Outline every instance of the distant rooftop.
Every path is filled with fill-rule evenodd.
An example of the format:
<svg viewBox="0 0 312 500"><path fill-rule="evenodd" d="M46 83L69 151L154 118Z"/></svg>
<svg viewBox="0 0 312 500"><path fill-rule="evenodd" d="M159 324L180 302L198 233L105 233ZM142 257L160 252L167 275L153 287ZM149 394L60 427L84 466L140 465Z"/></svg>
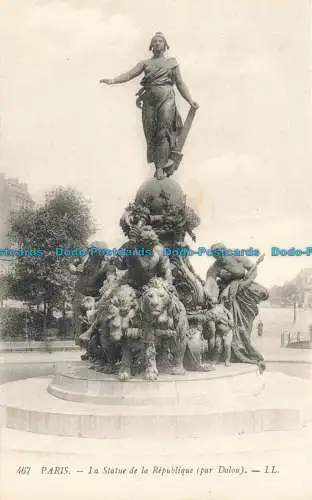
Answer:
<svg viewBox="0 0 312 500"><path fill-rule="evenodd" d="M34 202L30 194L29 193L27 183L18 181L18 178L6 178L6 177L4 173L0 173L0 182L9 192L22 195L22 197L32 204L34 204Z"/></svg>
<svg viewBox="0 0 312 500"><path fill-rule="evenodd" d="M312 290L312 268L304 268L299 271L299 272L291 282L292 283L300 287L304 287L311 288Z"/></svg>

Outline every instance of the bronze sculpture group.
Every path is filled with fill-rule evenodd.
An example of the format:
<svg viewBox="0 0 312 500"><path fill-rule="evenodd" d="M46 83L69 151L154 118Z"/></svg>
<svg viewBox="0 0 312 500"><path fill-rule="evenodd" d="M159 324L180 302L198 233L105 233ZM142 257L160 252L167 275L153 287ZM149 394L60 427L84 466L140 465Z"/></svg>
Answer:
<svg viewBox="0 0 312 500"><path fill-rule="evenodd" d="M138 93L137 104L142 110L142 122L147 145L147 160L155 164L155 178L145 182L139 189L135 200L129 204L120 220L120 226L127 240L116 256L90 257L72 269L78 276L78 287L81 294L94 297L94 305L90 302L82 307L84 325L89 325L80 336L80 342L87 348L83 359L88 359L96 370L118 374L120 380L126 380L140 372L148 380L156 380L159 373L182 375L186 370L203 371L214 370L222 356L226 366L235 361L259 364L260 370L264 369L263 357L252 345L250 338L253 321L257 314L259 302L268 298L267 290L255 282L257 267L246 258L236 257L215 257L215 262L208 270L205 281L197 275L187 254L176 251L167 256L163 248L186 249L185 237L187 233L195 240L194 231L201 220L188 204L180 186L170 177L181 162L181 151L198 105L193 100L183 80L176 59L164 57L168 44L163 34L158 32L151 40L152 58L138 63L131 71L113 79L102 79L101 83L111 84L127 82L144 72L141 89ZM176 107L173 84L192 108L184 125ZM226 248L218 243L211 248Z"/></svg>

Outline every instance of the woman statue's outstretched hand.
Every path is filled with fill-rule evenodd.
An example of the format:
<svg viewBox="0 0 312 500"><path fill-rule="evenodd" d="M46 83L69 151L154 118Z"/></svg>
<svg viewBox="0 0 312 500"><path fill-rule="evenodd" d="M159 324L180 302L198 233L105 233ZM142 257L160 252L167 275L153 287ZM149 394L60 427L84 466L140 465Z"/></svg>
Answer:
<svg viewBox="0 0 312 500"><path fill-rule="evenodd" d="M199 104L194 101L191 101L190 104L192 108L197 109L199 108Z"/></svg>
<svg viewBox="0 0 312 500"><path fill-rule="evenodd" d="M100 83L103 84L103 83L109 85L113 84L113 79L109 79L106 78L102 79L101 78Z"/></svg>
<svg viewBox="0 0 312 500"><path fill-rule="evenodd" d="M143 105L142 97L140 95L136 100L136 106L140 109L142 109Z"/></svg>

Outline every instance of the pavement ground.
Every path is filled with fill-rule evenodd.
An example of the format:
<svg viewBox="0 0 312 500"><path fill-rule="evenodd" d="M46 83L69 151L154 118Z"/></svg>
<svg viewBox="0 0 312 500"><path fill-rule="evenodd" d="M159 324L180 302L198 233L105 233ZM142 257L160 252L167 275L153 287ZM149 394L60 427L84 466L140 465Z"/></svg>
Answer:
<svg viewBox="0 0 312 500"><path fill-rule="evenodd" d="M266 433L247 435L219 436L188 440L134 440L70 438L55 436L37 435L4 427L4 416L2 410L1 453L1 500L14 500L24 498L25 494L35 500L43 498L47 500L58 498L66 500L159 500L262 500L267 497L276 500L312 500L311 458L312 454L312 423L306 423L299 431ZM44 376L49 379L54 372L74 363L80 363L80 351L54 352L1 353L0 375L2 383L19 378ZM268 321L264 320L264 337L253 336L253 343L263 354L268 363L268 371L283 371L287 368L289 375L300 377L300 371L305 370L303 378L311 380L311 365L312 351L281 348L279 333L274 335L268 327Z"/></svg>

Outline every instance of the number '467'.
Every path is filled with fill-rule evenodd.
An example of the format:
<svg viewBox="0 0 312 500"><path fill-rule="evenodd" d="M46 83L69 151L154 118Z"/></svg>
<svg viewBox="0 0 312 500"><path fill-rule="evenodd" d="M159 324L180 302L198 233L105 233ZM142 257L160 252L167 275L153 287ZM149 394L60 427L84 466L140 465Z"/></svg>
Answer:
<svg viewBox="0 0 312 500"><path fill-rule="evenodd" d="M31 467L29 466L19 466L16 472L18 474L25 475L29 475L30 473Z"/></svg>

